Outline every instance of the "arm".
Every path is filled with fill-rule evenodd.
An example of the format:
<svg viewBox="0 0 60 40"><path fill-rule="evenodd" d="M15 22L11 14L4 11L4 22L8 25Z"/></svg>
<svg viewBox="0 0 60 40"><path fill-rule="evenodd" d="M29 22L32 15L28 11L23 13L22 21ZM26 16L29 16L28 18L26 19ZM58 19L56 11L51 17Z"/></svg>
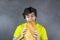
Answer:
<svg viewBox="0 0 60 40"><path fill-rule="evenodd" d="M22 27L20 24L19 27L18 25L15 31L13 36L13 40L18 40L21 35L22 29L21 31Z"/></svg>
<svg viewBox="0 0 60 40"><path fill-rule="evenodd" d="M46 34L46 30L43 26L41 32L42 32L41 35L41 39L44 40L48 40L47 33Z"/></svg>
<svg viewBox="0 0 60 40"><path fill-rule="evenodd" d="M27 29L25 27L24 29L22 25L21 25L17 27L13 36L13 40L19 40L23 39L25 33ZM23 29L23 30L22 31L22 29Z"/></svg>
<svg viewBox="0 0 60 40"><path fill-rule="evenodd" d="M13 40L17 40L19 38L13 37Z"/></svg>

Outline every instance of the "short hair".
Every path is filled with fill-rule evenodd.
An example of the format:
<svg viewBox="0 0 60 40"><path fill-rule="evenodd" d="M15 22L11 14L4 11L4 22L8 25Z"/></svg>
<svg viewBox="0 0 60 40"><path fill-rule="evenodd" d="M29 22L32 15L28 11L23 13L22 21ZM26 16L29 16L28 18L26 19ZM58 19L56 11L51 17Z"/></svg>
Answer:
<svg viewBox="0 0 60 40"><path fill-rule="evenodd" d="M30 13L34 12L34 14L37 18L37 12L35 8L29 7L27 8L25 8L23 14L24 19L25 19L25 15L32 14Z"/></svg>

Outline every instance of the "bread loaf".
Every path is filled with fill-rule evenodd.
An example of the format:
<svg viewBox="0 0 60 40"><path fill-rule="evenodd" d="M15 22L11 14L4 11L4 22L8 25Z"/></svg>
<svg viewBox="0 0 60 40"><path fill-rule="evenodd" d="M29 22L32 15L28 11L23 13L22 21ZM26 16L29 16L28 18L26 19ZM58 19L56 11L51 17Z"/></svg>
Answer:
<svg viewBox="0 0 60 40"><path fill-rule="evenodd" d="M24 40L36 40L36 38L34 36L35 25L36 25L34 21L29 21L31 22L27 22L27 28L26 26L27 29L26 34L24 36Z"/></svg>

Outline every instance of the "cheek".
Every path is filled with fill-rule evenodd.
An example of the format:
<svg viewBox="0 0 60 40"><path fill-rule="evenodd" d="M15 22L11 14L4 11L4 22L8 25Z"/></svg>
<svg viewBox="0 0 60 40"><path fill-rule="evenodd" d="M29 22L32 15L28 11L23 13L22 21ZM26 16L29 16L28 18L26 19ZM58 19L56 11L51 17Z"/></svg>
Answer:
<svg viewBox="0 0 60 40"><path fill-rule="evenodd" d="M37 18L33 17L33 21L34 20Z"/></svg>
<svg viewBox="0 0 60 40"><path fill-rule="evenodd" d="M27 17L27 22L29 20Z"/></svg>
<svg viewBox="0 0 60 40"><path fill-rule="evenodd" d="M26 21L29 21L28 17L27 19L26 17Z"/></svg>

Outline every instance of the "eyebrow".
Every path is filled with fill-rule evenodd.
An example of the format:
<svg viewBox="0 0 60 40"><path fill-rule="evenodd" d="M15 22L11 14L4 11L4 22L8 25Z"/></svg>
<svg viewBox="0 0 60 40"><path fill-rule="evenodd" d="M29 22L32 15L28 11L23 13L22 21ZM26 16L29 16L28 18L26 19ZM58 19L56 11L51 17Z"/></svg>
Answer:
<svg viewBox="0 0 60 40"><path fill-rule="evenodd" d="M34 15L33 13L32 15Z"/></svg>
<svg viewBox="0 0 60 40"><path fill-rule="evenodd" d="M31 13L31 15L34 15L34 13ZM29 14L26 15L29 16Z"/></svg>

